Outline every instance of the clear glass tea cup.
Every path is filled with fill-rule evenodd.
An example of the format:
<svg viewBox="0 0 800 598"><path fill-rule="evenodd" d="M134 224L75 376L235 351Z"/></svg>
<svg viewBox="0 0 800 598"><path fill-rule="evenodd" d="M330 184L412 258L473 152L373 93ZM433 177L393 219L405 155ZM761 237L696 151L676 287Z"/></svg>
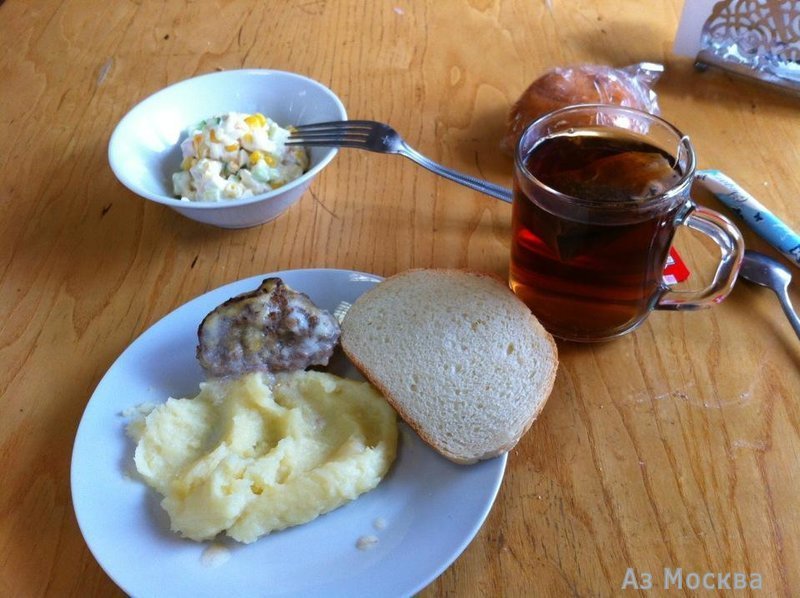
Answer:
<svg viewBox="0 0 800 598"><path fill-rule="evenodd" d="M665 120L640 110L606 105L578 105L551 112L526 127L517 147L515 159L510 286L554 336L573 341L602 341L622 335L641 325L652 310L688 310L708 307L723 300L732 290L744 252L743 240L737 228L723 215L693 203L690 192L696 169L696 155L689 138ZM663 281L663 272L677 227L684 225L708 236L720 247L721 256L714 278L707 288L697 291L673 290Z"/></svg>

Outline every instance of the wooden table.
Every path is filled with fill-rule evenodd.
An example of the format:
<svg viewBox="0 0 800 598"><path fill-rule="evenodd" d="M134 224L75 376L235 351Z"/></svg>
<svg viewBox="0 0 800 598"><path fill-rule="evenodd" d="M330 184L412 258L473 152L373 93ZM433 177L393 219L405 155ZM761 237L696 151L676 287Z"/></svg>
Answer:
<svg viewBox="0 0 800 598"><path fill-rule="evenodd" d="M643 60L662 61L668 70L657 87L663 115L692 136L703 168L720 168L799 230L800 100L715 72L700 74L670 54L682 4L676 0L598 0L414 1L377 2L317 0L301 2L117 2L8 0L0 3L0 379L0 596L117 595L121 593L94 561L80 534L70 501L70 451L82 412L99 380L124 348L158 319L202 292L244 277L288 268L337 267L388 275L413 267L468 267L507 276L510 206L442 180L402 158L344 150L314 183L312 192L273 223L236 232L203 226L131 194L116 181L106 162L107 141L115 124L139 100L172 82L214 70L247 67L290 70L311 76L337 91L352 117L392 122L417 149L444 164L509 186L512 161L497 150L509 106L529 82L552 66L587 62L621 65ZM561 366L552 395L540 418L510 455L505 480L485 525L460 558L423 592L425 596L613 595L635 580L662 592L666 567L674 591L679 568L684 583L729 584L758 575L768 595L796 593L800 587L800 469L800 345L769 291L741 283L724 303L710 310L683 314L656 312L640 330L613 342L595 345L559 344ZM703 272L715 259L715 250L691 239L678 242L691 267ZM748 245L774 254L758 237L744 230Z"/></svg>

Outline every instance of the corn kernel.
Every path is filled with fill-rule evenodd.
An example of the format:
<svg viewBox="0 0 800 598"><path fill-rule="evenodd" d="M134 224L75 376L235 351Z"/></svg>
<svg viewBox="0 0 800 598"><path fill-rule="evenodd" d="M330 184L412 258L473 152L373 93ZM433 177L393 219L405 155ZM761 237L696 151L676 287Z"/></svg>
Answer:
<svg viewBox="0 0 800 598"><path fill-rule="evenodd" d="M260 151L256 150L257 151L254 151L250 154L249 161L251 165L256 165L260 160L264 159L264 155Z"/></svg>
<svg viewBox="0 0 800 598"><path fill-rule="evenodd" d="M271 167L275 167L277 163L277 161L275 157L269 154L264 154L263 158L266 164Z"/></svg>
<svg viewBox="0 0 800 598"><path fill-rule="evenodd" d="M245 133L242 137L243 142L248 144L252 144L254 139L252 134L250 133Z"/></svg>
<svg viewBox="0 0 800 598"><path fill-rule="evenodd" d="M197 163L197 159L191 156L187 156L187 157L183 159L181 166L182 170L187 171L193 166Z"/></svg>
<svg viewBox="0 0 800 598"><path fill-rule="evenodd" d="M263 114L259 113L254 114L249 116L244 119L247 124L251 127L264 127L267 121Z"/></svg>
<svg viewBox="0 0 800 598"><path fill-rule="evenodd" d="M220 142L218 138L217 138L215 129L211 129L209 136L211 142L216 143Z"/></svg>
<svg viewBox="0 0 800 598"><path fill-rule="evenodd" d="M239 150L239 146L238 143L234 143L223 147L225 150L229 152L235 152Z"/></svg>

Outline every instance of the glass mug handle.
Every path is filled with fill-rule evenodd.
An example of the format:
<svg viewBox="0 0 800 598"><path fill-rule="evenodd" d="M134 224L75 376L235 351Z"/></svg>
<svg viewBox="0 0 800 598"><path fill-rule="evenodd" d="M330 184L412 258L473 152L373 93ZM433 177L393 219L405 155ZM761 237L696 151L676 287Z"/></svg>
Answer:
<svg viewBox="0 0 800 598"><path fill-rule="evenodd" d="M663 310L691 310L709 307L724 300L732 289L737 277L744 254L744 242L740 232L733 223L719 213L700 206L695 205L681 224L708 236L718 245L722 253L720 262L711 284L705 289L698 291L683 291L667 290L660 298L654 308Z"/></svg>

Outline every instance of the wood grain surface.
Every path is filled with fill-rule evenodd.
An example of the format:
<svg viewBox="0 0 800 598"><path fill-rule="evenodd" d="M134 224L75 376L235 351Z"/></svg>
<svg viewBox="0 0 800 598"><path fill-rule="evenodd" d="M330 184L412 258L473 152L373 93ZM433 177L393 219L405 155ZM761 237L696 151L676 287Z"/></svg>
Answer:
<svg viewBox="0 0 800 598"><path fill-rule="evenodd" d="M513 162L498 149L509 107L531 80L553 66L583 63L623 65L643 60L663 62L667 72L657 87L663 115L692 137L702 166L727 172L796 230L800 230L800 99L714 71L700 73L670 53L682 5L678 0L393 0L219 1L5 0L0 9L0 596L114 596L122 593L98 566L80 535L70 500L70 455L80 416L97 383L125 347L158 319L201 293L240 278L289 268L338 267L387 275L413 267L468 267L507 276L510 227L510 206L445 181L399 157L342 150L301 201L272 223L235 232L197 224L162 206L144 202L117 182L107 164L107 143L115 124L138 101L169 84L204 72L245 67L291 70L328 84L342 99L351 117L389 121L417 150L449 166L509 186ZM559 344L561 364L555 387L543 414L513 452L496 504L478 535L458 560L423 592L424 596L619 595L628 569L652 574L658 595L664 568L699 573L761 575L764 595L796 595L800 588L800 467L800 345L769 290L741 283L727 300L713 309L691 313L655 312L641 329L616 341L595 345ZM689 235L681 235L678 246L699 278L713 265L717 250ZM776 255L752 233L744 231L748 245ZM712 198L700 202L724 212ZM800 306L797 283L790 294Z"/></svg>

